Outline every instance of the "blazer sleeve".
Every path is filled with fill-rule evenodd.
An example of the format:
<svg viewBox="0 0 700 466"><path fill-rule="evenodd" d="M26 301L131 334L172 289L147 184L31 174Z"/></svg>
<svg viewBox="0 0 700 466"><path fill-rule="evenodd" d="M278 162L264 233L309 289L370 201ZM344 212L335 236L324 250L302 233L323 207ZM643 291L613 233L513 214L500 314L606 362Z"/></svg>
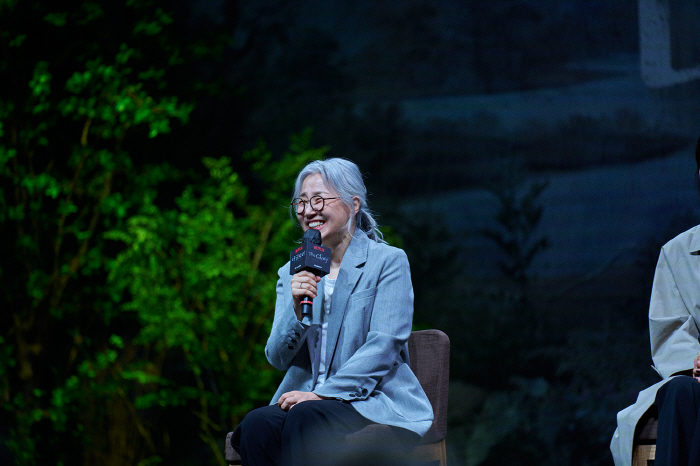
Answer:
<svg viewBox="0 0 700 466"><path fill-rule="evenodd" d="M698 333L697 325L686 304L679 289L679 281L682 286L698 286L697 283L684 283L691 280L690 274L684 272L683 267L687 264L676 260L675 250L664 247L661 251L655 273L650 304L649 317L649 323L652 357L654 364L654 368L663 379L684 371L692 370L693 359L698 353L700 346L697 339Z"/></svg>
<svg viewBox="0 0 700 466"><path fill-rule="evenodd" d="M284 289L289 287L290 279L288 272L289 266L285 264L278 272L279 277L276 287L277 294L274 319L272 329L265 348L265 355L272 366L279 370L287 370L292 366L294 359L302 348L307 349L305 342L309 326L298 321L294 312L291 291Z"/></svg>
<svg viewBox="0 0 700 466"><path fill-rule="evenodd" d="M375 265L379 267L369 329L364 344L329 377L322 386L313 390L317 395L349 401L355 401L369 398L378 383L400 362L400 351L405 345L410 335L413 315L413 292L410 275L410 268L405 252L392 247L384 262Z"/></svg>

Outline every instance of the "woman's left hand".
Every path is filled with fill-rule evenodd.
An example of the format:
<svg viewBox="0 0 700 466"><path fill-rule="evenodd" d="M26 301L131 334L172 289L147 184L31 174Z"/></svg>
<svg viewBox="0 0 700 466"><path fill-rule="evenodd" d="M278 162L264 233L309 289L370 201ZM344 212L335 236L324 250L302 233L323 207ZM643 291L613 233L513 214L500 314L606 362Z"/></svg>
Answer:
<svg viewBox="0 0 700 466"><path fill-rule="evenodd" d="M283 394L279 399L277 403L283 410L287 411L292 408L296 404L304 401L313 400L321 400L324 399L312 392L291 391Z"/></svg>

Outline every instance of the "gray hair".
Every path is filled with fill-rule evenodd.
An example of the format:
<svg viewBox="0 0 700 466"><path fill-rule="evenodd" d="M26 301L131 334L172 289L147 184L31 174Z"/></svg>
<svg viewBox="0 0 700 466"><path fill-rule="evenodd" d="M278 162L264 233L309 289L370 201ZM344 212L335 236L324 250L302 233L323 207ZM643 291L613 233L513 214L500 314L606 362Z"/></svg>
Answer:
<svg viewBox="0 0 700 466"><path fill-rule="evenodd" d="M350 212L354 212L353 198L357 197L360 201L360 207L358 212L355 216L355 227L366 233L369 238L377 242L384 242L383 235L378 229L378 225L367 205L367 191L360 170L356 164L346 159L338 158L329 158L331 159L313 161L307 164L297 176L294 190L293 198L299 197L304 180L311 175L320 174L326 186L336 192ZM348 228L353 218L352 215L348 222Z"/></svg>

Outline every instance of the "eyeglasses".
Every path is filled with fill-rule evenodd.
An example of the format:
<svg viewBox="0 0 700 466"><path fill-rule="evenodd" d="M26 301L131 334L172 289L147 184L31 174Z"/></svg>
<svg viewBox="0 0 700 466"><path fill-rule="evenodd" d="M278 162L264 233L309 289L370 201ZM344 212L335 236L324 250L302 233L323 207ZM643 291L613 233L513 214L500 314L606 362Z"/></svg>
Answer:
<svg viewBox="0 0 700 466"><path fill-rule="evenodd" d="M307 201L301 198L296 198L292 200L291 204L290 204L297 214L303 214L306 209L306 203L308 202L310 206L314 211L318 212L322 211L325 206L325 201L330 200L339 199L339 197L325 198L317 195L312 197Z"/></svg>

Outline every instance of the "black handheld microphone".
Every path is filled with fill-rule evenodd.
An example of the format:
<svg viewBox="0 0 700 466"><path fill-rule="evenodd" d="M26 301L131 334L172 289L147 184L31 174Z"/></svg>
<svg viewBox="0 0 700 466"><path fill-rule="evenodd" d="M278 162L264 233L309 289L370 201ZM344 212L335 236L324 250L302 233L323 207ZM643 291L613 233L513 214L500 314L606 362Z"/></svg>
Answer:
<svg viewBox="0 0 700 466"><path fill-rule="evenodd" d="M322 277L330 272L331 254L331 249L321 245L321 235L319 231L315 229L308 229L303 236L301 246L291 251L290 256L290 274L293 275L302 270L307 270L318 276ZM304 297L301 302L302 312L302 317L312 318L312 298L308 297Z"/></svg>

